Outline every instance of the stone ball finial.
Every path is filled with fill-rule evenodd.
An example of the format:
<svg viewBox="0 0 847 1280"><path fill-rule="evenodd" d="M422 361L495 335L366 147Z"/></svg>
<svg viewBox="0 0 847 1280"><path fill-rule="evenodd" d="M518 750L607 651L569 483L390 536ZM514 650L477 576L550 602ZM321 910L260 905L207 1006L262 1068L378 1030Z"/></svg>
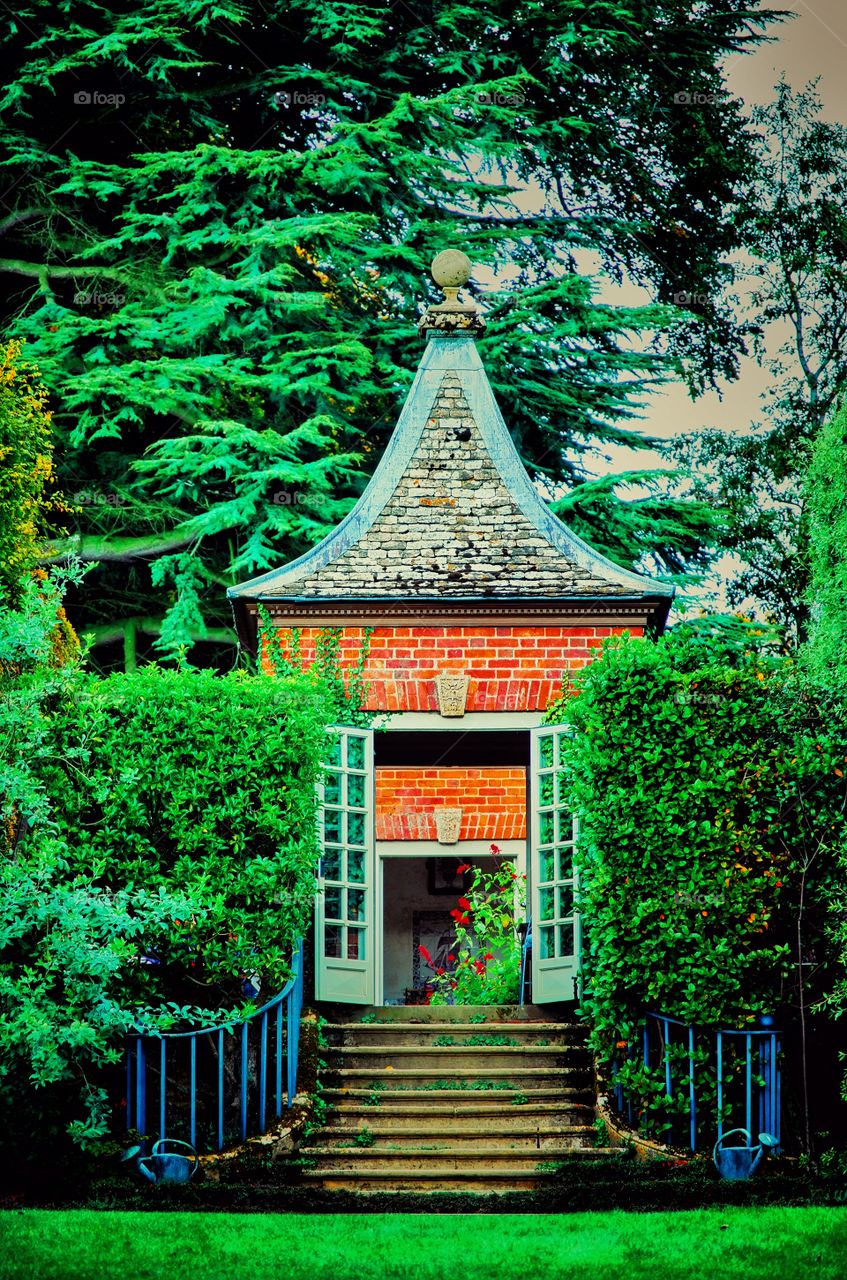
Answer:
<svg viewBox="0 0 847 1280"><path fill-rule="evenodd" d="M464 335L481 333L485 327L485 320L473 301L459 301L459 290L470 281L473 269L472 262L466 254L456 249L448 249L439 253L432 262L431 271L433 280L444 292L445 300L441 303L428 306L418 326L421 333L437 332L443 335L454 333Z"/></svg>
<svg viewBox="0 0 847 1280"><path fill-rule="evenodd" d="M434 259L431 266L431 272L434 282L443 289L450 288L458 288L468 283L473 270L471 261L465 253L454 249L448 249L439 253Z"/></svg>

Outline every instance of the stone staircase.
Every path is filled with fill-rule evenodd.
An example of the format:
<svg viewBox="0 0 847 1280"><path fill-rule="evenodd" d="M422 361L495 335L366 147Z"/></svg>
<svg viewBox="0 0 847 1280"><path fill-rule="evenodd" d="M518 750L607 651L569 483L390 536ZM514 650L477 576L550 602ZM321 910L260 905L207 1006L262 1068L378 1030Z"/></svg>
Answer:
<svg viewBox="0 0 847 1280"><path fill-rule="evenodd" d="M303 1177L329 1190L501 1192L536 1189L562 1160L589 1160L612 1150L597 1147L592 1069L583 1027L547 1021L543 1012L534 1006L464 1007L395 1007L374 1009L361 1020L325 1026L327 1068L320 1074L324 1097L330 1107L327 1124L303 1153L311 1164Z"/></svg>

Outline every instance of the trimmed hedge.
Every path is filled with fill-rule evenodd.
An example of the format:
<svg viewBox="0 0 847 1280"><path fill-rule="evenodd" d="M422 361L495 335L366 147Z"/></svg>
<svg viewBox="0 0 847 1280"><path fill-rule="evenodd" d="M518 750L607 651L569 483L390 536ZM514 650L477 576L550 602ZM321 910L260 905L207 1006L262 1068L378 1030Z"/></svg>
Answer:
<svg viewBox="0 0 847 1280"><path fill-rule="evenodd" d="M823 942L823 907L846 839L847 730L797 678L792 664L754 651L711 647L686 631L674 631L654 644L626 637L610 643L547 714L550 722L568 722L574 730L567 749L570 784L582 831L578 857L585 938L585 1010L592 1022L595 1047L641 1097L648 1120L668 1108L661 1084L627 1058L645 1008L702 1026L744 1027L797 996L798 928L804 956Z"/></svg>
<svg viewBox="0 0 847 1280"><path fill-rule="evenodd" d="M810 601L813 616L812 637L805 654L812 668L820 678L840 684L843 690L847 681L847 405L823 429L816 440L806 484L807 512L809 527L811 571Z"/></svg>
<svg viewBox="0 0 847 1280"><path fill-rule="evenodd" d="M336 691L309 673L281 678L153 668L101 679L82 674L72 662L58 667L45 658L56 609L48 588L0 626L0 771L6 856L0 862L0 1117L8 1140L36 1133L46 1145L70 1135L83 1146L108 1130L110 1110L103 1069L119 1063L127 1031L174 1029L207 1022L230 1023L248 1004L244 979L259 977L262 999L278 990L290 974L291 945L307 928L313 901L317 857L316 786L326 748L326 726L337 717Z"/></svg>

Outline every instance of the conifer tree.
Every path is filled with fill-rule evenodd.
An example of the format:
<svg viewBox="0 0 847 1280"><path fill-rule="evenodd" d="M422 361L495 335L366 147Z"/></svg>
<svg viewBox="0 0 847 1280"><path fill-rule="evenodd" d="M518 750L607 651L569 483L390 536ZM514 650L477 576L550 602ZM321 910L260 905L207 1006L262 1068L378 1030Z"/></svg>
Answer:
<svg viewBox="0 0 847 1280"><path fill-rule="evenodd" d="M225 586L307 548L348 510L382 452L420 351L414 327L431 257L456 244L485 267L508 270L503 288L485 295L490 320L482 352L516 442L530 470L576 493L561 509L574 528L624 564L652 550L668 574L701 564L715 517L706 505L669 499L654 476L651 499L627 503L625 488L591 480L590 453L619 443L649 445L636 417L642 392L684 366L695 385L733 367L737 347L727 317L711 300L735 237L730 204L746 155L741 107L725 91L720 60L755 44L772 16L755 1L625 0L360 5L344 0L147 1L140 5L82 0L69 11L42 0L25 0L7 38L0 130L6 151L0 267L9 288L6 319L28 341L54 401L63 487L79 508L78 534L55 550L100 563L71 603L76 620L103 640L149 630L165 654L197 639L228 640ZM607 273L645 283L656 304L630 309L602 305L577 266L587 248ZM687 302L687 316L673 320L673 300Z"/></svg>

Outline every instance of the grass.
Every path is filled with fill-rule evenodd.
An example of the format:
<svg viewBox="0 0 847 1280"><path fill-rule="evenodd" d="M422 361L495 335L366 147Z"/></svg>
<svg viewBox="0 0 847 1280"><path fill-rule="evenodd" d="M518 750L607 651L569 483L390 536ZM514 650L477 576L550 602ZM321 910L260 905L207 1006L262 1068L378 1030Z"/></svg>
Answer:
<svg viewBox="0 0 847 1280"><path fill-rule="evenodd" d="M551 1279L639 1280L842 1280L847 1252L847 1209L819 1207L711 1208L681 1213L632 1214L621 1211L561 1215L487 1214L260 1214L20 1210L0 1213L0 1280L36 1277L40 1280L158 1280L173 1276L201 1276L206 1280L389 1280L438 1280L473 1270L490 1280Z"/></svg>

